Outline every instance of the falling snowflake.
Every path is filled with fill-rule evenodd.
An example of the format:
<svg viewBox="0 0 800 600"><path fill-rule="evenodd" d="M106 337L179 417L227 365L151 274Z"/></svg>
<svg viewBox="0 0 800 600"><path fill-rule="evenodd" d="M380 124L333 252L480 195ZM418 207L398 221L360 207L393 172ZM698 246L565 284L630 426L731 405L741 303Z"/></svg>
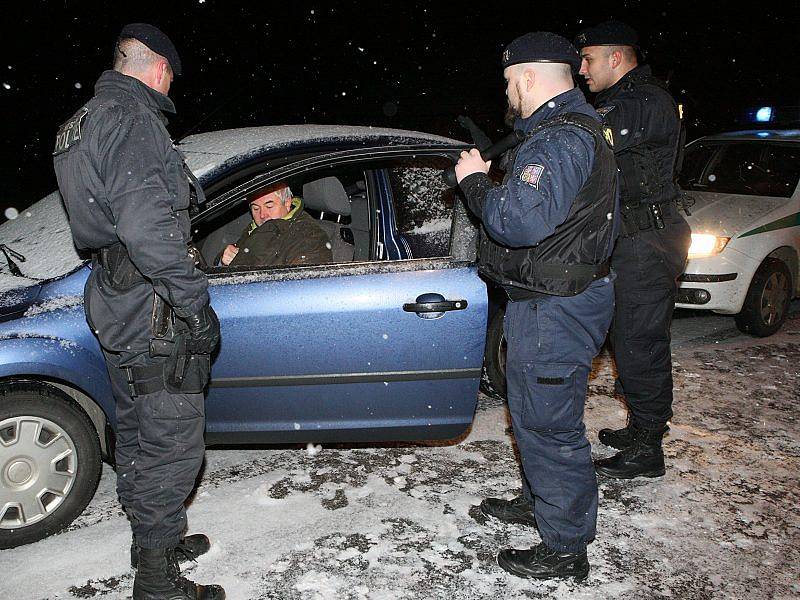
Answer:
<svg viewBox="0 0 800 600"><path fill-rule="evenodd" d="M8 220L12 220L16 219L19 215L18 209L11 207L5 210L4 215Z"/></svg>

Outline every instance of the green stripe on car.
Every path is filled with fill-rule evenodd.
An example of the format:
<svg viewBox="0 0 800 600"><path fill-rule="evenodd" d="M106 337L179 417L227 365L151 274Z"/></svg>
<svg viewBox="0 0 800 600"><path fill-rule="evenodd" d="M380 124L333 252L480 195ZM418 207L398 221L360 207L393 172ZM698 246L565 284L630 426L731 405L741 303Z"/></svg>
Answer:
<svg viewBox="0 0 800 600"><path fill-rule="evenodd" d="M796 226L800 226L800 212L781 218L748 231L737 237L741 238L767 232Z"/></svg>

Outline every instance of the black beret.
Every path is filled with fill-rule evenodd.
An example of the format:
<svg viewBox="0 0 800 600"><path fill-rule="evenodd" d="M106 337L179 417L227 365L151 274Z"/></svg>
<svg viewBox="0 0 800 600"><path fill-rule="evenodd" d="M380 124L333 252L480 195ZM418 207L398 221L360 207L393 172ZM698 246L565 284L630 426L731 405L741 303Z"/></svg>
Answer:
<svg viewBox="0 0 800 600"><path fill-rule="evenodd" d="M119 36L119 39L130 38L136 39L154 52L166 58L175 75L181 75L181 62L176 49L169 37L156 27L152 25L144 23L132 23L124 26Z"/></svg>
<svg viewBox="0 0 800 600"><path fill-rule="evenodd" d="M579 70L581 61L578 51L568 40L561 36L550 32L531 32L517 38L508 45L502 54L502 67L505 68L512 65L533 62L549 62L570 64L574 73Z"/></svg>
<svg viewBox="0 0 800 600"><path fill-rule="evenodd" d="M579 49L589 46L601 46L605 45L620 46L631 46L635 48L639 48L638 34L631 26L619 21L610 20L583 30L575 37L575 46Z"/></svg>

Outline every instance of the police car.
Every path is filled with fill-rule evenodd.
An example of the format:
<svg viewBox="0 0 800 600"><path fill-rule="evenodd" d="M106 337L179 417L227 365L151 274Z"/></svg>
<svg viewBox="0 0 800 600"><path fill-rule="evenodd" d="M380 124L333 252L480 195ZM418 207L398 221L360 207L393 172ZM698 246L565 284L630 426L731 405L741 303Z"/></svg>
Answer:
<svg viewBox="0 0 800 600"><path fill-rule="evenodd" d="M791 299L800 295L800 155L800 129L766 129L731 132L700 138L687 146L679 183L685 195L683 202L692 231L692 240L685 272L681 275L676 307L709 310L717 313L734 315L737 327L743 332L758 336L768 336L778 331L786 318ZM756 110L756 121L769 122L773 109L766 107Z"/></svg>

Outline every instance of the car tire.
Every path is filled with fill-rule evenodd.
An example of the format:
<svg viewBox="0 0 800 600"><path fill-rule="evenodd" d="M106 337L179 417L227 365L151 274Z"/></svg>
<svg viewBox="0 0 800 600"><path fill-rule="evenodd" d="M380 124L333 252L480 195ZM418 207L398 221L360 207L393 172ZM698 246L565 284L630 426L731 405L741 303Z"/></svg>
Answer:
<svg viewBox="0 0 800 600"><path fill-rule="evenodd" d="M481 389L487 396L506 399L506 375L505 371L506 361L506 344L503 327L505 308L501 307L492 316L487 331L486 346L481 383Z"/></svg>
<svg viewBox="0 0 800 600"><path fill-rule="evenodd" d="M773 334L780 329L787 316L790 302L792 281L790 272L785 263L777 259L767 258L760 266L753 277L746 296L742 310L739 314L735 315L735 320L738 330L759 337L765 337Z"/></svg>
<svg viewBox="0 0 800 600"><path fill-rule="evenodd" d="M46 385L32 383L0 384L0 549L7 549L37 541L64 529L86 508L97 488L101 471L101 451L97 433L86 413L60 390Z"/></svg>

